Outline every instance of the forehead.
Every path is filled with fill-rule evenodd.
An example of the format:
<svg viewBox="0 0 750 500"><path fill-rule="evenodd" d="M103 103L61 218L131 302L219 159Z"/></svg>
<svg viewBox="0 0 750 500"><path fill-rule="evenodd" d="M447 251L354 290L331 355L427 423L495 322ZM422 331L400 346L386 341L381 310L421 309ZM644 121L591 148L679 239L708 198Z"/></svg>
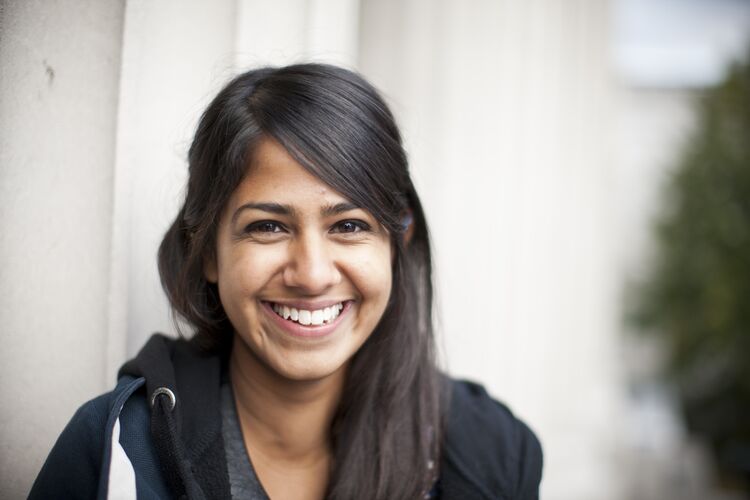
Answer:
<svg viewBox="0 0 750 500"><path fill-rule="evenodd" d="M247 173L231 197L230 204L244 203L249 200L282 202L293 205L313 204L318 205L335 202L346 201L346 198L309 172L292 157L283 146L273 139L269 138L264 138L254 147Z"/></svg>

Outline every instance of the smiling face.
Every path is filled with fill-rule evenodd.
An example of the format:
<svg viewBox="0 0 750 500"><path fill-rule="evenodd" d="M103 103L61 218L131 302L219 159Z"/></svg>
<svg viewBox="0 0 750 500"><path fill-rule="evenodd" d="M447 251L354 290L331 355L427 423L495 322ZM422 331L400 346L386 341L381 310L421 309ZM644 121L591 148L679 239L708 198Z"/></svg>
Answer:
<svg viewBox="0 0 750 500"><path fill-rule="evenodd" d="M278 375L290 380L314 380L339 372L374 330L385 310L391 291L391 245L388 233L369 212L353 205L348 200L308 172L276 141L265 138L255 147L248 173L229 199L221 218L217 232L215 258L205 262L205 277L217 285L223 307L237 334L232 355L236 357L246 351L247 362L259 361Z"/></svg>

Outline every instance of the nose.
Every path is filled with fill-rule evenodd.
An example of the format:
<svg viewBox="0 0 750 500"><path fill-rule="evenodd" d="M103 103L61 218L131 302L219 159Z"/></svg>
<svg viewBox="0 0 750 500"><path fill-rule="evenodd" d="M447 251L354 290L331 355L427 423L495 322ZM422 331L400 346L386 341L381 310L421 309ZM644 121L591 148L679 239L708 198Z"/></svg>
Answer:
<svg viewBox="0 0 750 500"><path fill-rule="evenodd" d="M298 290L305 295L320 295L341 281L342 277L334 259L329 243L325 241L325 237L317 235L305 235L295 239L288 248L290 252L288 262L283 271L283 277L285 285Z"/></svg>

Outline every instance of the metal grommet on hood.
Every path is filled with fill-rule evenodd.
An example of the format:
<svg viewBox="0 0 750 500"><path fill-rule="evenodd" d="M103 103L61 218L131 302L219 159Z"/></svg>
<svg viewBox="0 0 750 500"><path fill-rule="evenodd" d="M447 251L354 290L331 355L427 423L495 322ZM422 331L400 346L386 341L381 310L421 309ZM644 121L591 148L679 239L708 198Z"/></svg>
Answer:
<svg viewBox="0 0 750 500"><path fill-rule="evenodd" d="M169 410L172 411L176 404L176 398L173 392L169 388L165 387L158 387L152 394L150 402L152 409L156 403L156 398L161 395L164 395L168 397L170 401L170 405Z"/></svg>

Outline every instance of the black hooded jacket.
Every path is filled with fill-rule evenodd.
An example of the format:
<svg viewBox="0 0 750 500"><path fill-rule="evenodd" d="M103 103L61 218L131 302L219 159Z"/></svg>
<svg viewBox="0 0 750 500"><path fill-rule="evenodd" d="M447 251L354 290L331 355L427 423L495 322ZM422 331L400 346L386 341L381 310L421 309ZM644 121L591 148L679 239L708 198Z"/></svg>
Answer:
<svg viewBox="0 0 750 500"><path fill-rule="evenodd" d="M220 357L200 354L186 341L154 335L135 358L121 368L116 389L87 403L79 409L58 440L34 483L29 498L106 498L122 495L135 495L139 498L181 498L198 499L231 498L221 427L220 403L221 363ZM482 386L469 382L451 381L451 394L438 481L432 497L447 500L478 500L482 499L527 500L537 499L542 469L542 450L534 434L503 405L490 398Z"/></svg>

